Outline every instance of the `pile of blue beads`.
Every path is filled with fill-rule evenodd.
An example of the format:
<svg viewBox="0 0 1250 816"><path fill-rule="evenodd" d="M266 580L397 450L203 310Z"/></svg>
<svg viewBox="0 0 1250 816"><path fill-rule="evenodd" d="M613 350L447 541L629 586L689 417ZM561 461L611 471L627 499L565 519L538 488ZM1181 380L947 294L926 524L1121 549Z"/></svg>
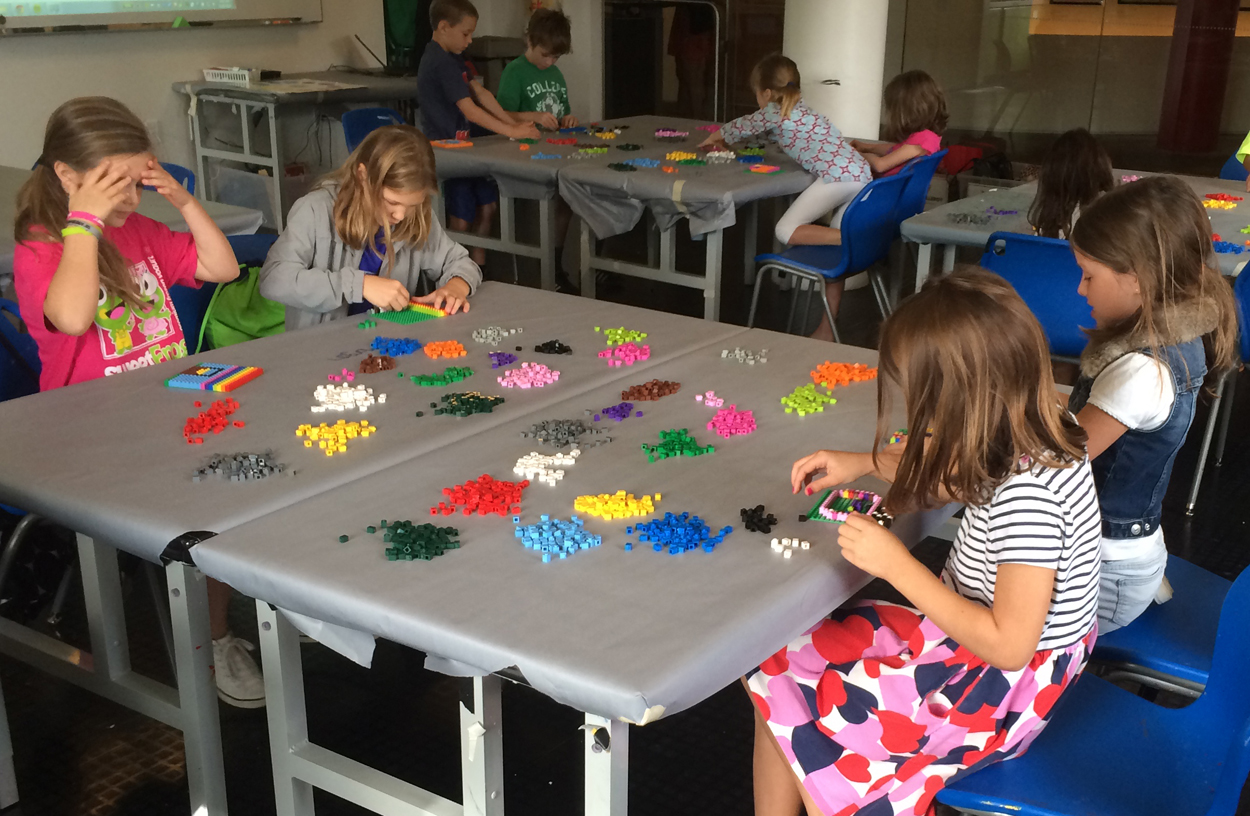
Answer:
<svg viewBox="0 0 1250 816"><path fill-rule="evenodd" d="M372 341L370 348L383 354L394 357L402 356L411 354L422 348L422 344L415 338L390 338L379 336Z"/></svg>
<svg viewBox="0 0 1250 816"><path fill-rule="evenodd" d="M642 168L654 168L660 166L661 162L656 159L641 157L635 157L621 162L624 164Z"/></svg>
<svg viewBox="0 0 1250 816"><path fill-rule="evenodd" d="M516 538L520 539L524 547L541 553L543 563L549 563L552 559L553 555L560 559L566 559L570 554L602 545L602 536L585 531L583 520L574 515L570 520L552 519L548 514L542 514L539 523L527 525L520 524L520 516L513 516Z"/></svg>
<svg viewBox="0 0 1250 816"><path fill-rule="evenodd" d="M1243 246L1232 242L1217 240L1213 242L1214 252L1225 254L1241 254L1246 250Z"/></svg>
<svg viewBox="0 0 1250 816"><path fill-rule="evenodd" d="M711 553L733 530L732 526L723 527L714 535L710 535L710 527L698 516L683 511L679 516L669 512L661 519L637 524L626 528L627 533L637 533L640 543L652 543L653 551L660 552L667 548L670 555L677 555L700 547L706 552ZM633 548L632 543L627 542L624 547L627 551Z"/></svg>

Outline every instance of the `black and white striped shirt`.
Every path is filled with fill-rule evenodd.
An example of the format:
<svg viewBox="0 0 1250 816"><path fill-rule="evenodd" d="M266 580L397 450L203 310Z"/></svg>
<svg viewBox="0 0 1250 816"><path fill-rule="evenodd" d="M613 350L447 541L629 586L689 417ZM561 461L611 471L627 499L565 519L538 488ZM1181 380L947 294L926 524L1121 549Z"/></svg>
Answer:
<svg viewBox="0 0 1250 816"><path fill-rule="evenodd" d="M993 605L997 565L1011 563L1034 565L1055 570L1054 587L1038 650L1064 648L1085 637L1097 617L1101 534L1099 506L1089 461L1085 459L1080 465L1062 469L1037 467L1013 476L997 489L990 503L980 507L968 506L942 576L943 581L960 595L989 607Z"/></svg>

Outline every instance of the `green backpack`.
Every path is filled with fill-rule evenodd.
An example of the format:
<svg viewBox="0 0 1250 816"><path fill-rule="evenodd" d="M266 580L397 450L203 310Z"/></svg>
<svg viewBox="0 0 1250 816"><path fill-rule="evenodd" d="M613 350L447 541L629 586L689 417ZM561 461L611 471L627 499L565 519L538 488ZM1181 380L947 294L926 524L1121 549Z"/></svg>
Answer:
<svg viewBox="0 0 1250 816"><path fill-rule="evenodd" d="M195 352L199 353L206 348L221 348L238 343L284 332L285 308L282 304L267 300L258 291L260 269L256 267L245 268L241 266L241 274L236 280L218 286L212 297L206 310Z"/></svg>

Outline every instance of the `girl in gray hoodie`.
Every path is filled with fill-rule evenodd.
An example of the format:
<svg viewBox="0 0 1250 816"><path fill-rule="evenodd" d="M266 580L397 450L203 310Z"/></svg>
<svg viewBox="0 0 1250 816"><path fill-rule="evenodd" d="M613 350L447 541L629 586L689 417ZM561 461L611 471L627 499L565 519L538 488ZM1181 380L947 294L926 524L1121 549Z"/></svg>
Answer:
<svg viewBox="0 0 1250 816"><path fill-rule="evenodd" d="M270 251L260 274L260 294L286 305L286 326L289 331L373 309L402 310L412 299L452 313L469 309L468 299L482 281L481 272L465 248L450 238L434 217L429 199L438 191L433 151L426 137L412 126L387 126L371 132L336 173L292 206L286 229ZM424 273L436 284L432 293L414 297Z"/></svg>

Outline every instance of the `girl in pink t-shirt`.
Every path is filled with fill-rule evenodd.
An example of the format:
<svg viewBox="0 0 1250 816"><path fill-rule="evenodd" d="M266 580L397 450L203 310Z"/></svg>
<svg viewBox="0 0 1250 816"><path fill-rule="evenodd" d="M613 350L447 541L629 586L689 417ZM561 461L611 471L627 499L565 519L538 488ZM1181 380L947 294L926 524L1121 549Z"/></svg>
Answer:
<svg viewBox="0 0 1250 816"><path fill-rule="evenodd" d="M852 146L865 156L877 178L897 174L907 162L924 155L930 155L941 149L941 134L949 121L944 92L931 76L920 70L912 70L896 76L884 89L884 103L886 121L884 131L886 142L871 142L853 141Z"/></svg>
<svg viewBox="0 0 1250 816"><path fill-rule="evenodd" d="M230 244L200 204L161 167L151 152L151 140L142 122L120 102L102 96L70 99L53 112L46 127L42 154L34 171L18 193L14 253L15 284L22 318L39 346L42 391L187 356L185 337L169 294L169 286L231 281L238 276L238 265ZM210 579L208 593L218 696L235 706L255 708L264 704L263 679L244 642L230 635L226 614L231 588ZM188 225L189 234L181 234L136 212L144 186L152 187L175 207Z"/></svg>

